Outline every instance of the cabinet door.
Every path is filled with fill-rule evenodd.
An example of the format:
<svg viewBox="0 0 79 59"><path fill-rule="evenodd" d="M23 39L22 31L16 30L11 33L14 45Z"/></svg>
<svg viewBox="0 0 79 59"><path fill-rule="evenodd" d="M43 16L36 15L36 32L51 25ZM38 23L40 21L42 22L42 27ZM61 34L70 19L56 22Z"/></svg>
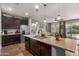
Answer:
<svg viewBox="0 0 79 59"><path fill-rule="evenodd" d="M38 55L39 57L40 53L40 42L39 42L35 40L31 39L30 42L30 47L31 51L33 54L34 55Z"/></svg>
<svg viewBox="0 0 79 59"><path fill-rule="evenodd" d="M14 37L14 42L16 43L20 43L20 35L14 35L13 39Z"/></svg>
<svg viewBox="0 0 79 59"><path fill-rule="evenodd" d="M22 26L23 25L28 25L28 18L20 20Z"/></svg>
<svg viewBox="0 0 79 59"><path fill-rule="evenodd" d="M17 43L21 42L20 41L20 35L12 35L8 36L2 36L2 46L5 46Z"/></svg>
<svg viewBox="0 0 79 59"><path fill-rule="evenodd" d="M30 50L30 39L26 37L25 38L25 48L28 50Z"/></svg>
<svg viewBox="0 0 79 59"><path fill-rule="evenodd" d="M4 16L2 16L2 29L19 29L20 27L20 22L19 18L10 17Z"/></svg>
<svg viewBox="0 0 79 59"><path fill-rule="evenodd" d="M41 43L41 48L40 46L41 52L40 51L41 55L42 56L51 56L51 46L47 44Z"/></svg>
<svg viewBox="0 0 79 59"><path fill-rule="evenodd" d="M8 36L2 36L2 46L6 46L10 44L11 44L12 39Z"/></svg>
<svg viewBox="0 0 79 59"><path fill-rule="evenodd" d="M7 40L5 39L9 39L5 36L6 37L2 36L2 46L5 46L7 44Z"/></svg>

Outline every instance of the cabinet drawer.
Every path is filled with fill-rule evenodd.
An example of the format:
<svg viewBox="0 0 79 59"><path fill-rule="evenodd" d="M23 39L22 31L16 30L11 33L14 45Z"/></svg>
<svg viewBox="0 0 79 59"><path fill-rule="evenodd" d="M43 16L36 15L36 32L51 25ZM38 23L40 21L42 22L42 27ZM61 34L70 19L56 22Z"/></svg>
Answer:
<svg viewBox="0 0 79 59"><path fill-rule="evenodd" d="M2 36L2 46L5 46L17 43L20 43L20 35L9 35L7 36Z"/></svg>

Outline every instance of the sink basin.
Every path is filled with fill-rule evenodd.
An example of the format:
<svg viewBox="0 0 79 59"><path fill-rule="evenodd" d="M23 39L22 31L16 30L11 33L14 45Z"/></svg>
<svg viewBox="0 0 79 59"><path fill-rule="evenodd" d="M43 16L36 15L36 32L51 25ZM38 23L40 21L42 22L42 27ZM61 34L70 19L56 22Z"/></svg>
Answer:
<svg viewBox="0 0 79 59"><path fill-rule="evenodd" d="M44 39L48 37L44 37L36 36L32 36L35 38Z"/></svg>

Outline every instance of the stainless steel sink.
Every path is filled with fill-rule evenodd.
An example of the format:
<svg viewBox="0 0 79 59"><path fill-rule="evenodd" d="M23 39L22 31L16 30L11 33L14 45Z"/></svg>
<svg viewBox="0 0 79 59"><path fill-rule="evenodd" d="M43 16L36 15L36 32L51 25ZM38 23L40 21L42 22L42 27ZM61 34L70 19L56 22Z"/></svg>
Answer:
<svg viewBox="0 0 79 59"><path fill-rule="evenodd" d="M33 36L34 38L43 39L47 38L48 37L43 37L37 36Z"/></svg>

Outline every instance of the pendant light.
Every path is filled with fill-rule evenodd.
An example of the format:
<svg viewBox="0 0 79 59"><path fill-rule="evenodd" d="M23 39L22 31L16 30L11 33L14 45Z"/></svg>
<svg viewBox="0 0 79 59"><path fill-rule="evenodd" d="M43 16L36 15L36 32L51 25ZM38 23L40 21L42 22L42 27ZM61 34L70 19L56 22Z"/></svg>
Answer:
<svg viewBox="0 0 79 59"><path fill-rule="evenodd" d="M45 16L45 18L44 18L44 23L48 22L46 21L46 16ZM45 9L47 5L45 2L43 6L44 6ZM46 11L45 12L46 13ZM46 10L46 9L45 10ZM46 15L46 14L45 14Z"/></svg>
<svg viewBox="0 0 79 59"><path fill-rule="evenodd" d="M57 20L60 21L61 20L61 16L59 15L57 15Z"/></svg>
<svg viewBox="0 0 79 59"><path fill-rule="evenodd" d="M60 8L58 6L58 10L57 14L58 14L55 19L55 21L62 21L62 18L60 14Z"/></svg>
<svg viewBox="0 0 79 59"><path fill-rule="evenodd" d="M39 5L37 5L39 4L35 5L35 10L38 11L39 9Z"/></svg>
<svg viewBox="0 0 79 59"><path fill-rule="evenodd" d="M44 23L46 23L46 18L44 18Z"/></svg>

